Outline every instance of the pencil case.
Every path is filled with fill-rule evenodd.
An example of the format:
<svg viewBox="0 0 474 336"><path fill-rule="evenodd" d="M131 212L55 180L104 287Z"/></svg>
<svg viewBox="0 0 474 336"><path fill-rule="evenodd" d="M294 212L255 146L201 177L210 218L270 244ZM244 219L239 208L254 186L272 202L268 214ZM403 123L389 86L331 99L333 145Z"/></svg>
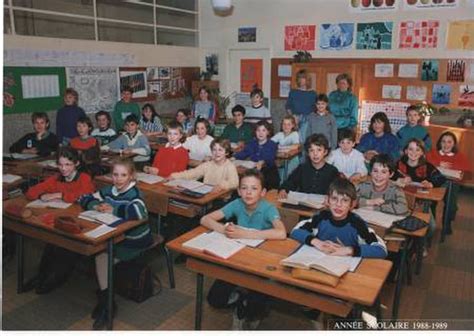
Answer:
<svg viewBox="0 0 474 336"><path fill-rule="evenodd" d="M295 278L310 281L328 285L332 287L336 287L339 282L340 278L317 270L308 270L296 268L293 268L291 274L293 278Z"/></svg>

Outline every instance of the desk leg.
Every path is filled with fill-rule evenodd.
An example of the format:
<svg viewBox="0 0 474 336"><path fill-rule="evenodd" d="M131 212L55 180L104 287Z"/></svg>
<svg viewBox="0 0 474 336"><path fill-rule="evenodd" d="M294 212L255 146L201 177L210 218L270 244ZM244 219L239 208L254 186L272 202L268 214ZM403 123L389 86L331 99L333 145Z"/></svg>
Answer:
<svg viewBox="0 0 474 336"><path fill-rule="evenodd" d="M408 245L406 240L403 244L403 248L401 250L401 254L398 268L399 267L397 279L396 287L394 295L394 299L392 309L392 320L397 320L398 318L399 302L400 304L401 293L404 277L405 269L407 254L407 249Z"/></svg>
<svg viewBox="0 0 474 336"><path fill-rule="evenodd" d="M114 266L113 245L113 238L111 238L107 241L108 263L108 298L107 302L108 312L108 322L107 329L112 331L113 327L113 318L114 314L113 309L113 298L114 294L113 283L114 276L113 271Z"/></svg>
<svg viewBox="0 0 474 336"><path fill-rule="evenodd" d="M203 274L199 273L197 273L196 292L195 323L195 330L201 330L202 314L202 310L203 288Z"/></svg>
<svg viewBox="0 0 474 336"><path fill-rule="evenodd" d="M423 254L425 243L426 237L421 237L416 240L416 259L415 274L418 275L420 274L422 265L423 258Z"/></svg>
<svg viewBox="0 0 474 336"><path fill-rule="evenodd" d="M448 179L447 181L446 202L443 217L441 236L440 241L441 243L445 241L445 237L447 233L448 229L450 225L449 220L449 216L450 206L452 194L452 186L453 182L452 181Z"/></svg>
<svg viewBox="0 0 474 336"><path fill-rule="evenodd" d="M24 248L24 238L21 234L17 234L17 293L19 294L23 292L24 276L24 254L23 256Z"/></svg>

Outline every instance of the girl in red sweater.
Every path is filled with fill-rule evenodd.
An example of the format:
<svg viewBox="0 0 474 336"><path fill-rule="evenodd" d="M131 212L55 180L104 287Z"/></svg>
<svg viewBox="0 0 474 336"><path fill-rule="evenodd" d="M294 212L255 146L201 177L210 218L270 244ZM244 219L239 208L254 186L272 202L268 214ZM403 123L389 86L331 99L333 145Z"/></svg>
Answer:
<svg viewBox="0 0 474 336"><path fill-rule="evenodd" d="M427 156L427 160L436 167L446 168L461 171L461 178L464 173L470 171L470 165L468 160L464 154L459 152L457 146L457 139L454 133L447 131L440 136L436 145L436 149L432 149ZM449 207L449 220L450 222L454 221L458 209L457 204L457 198L460 188L458 184L454 183L453 182ZM447 233L451 234L451 227L449 224Z"/></svg>
<svg viewBox="0 0 474 336"><path fill-rule="evenodd" d="M90 176L84 173L80 173L77 169L80 163L78 154L76 150L69 148L62 148L58 154L58 158L57 162L60 174L48 178L44 181L32 187L27 191L26 196L29 200L40 199L44 201L62 200L68 203L72 203L78 200L82 195L92 193L95 189ZM32 279L25 284L23 290L28 291L36 288L36 294L45 294L58 287L64 283L72 272L79 255L56 246L48 244L43 252L37 276Z"/></svg>
<svg viewBox="0 0 474 336"><path fill-rule="evenodd" d="M182 126L176 122L171 122L167 128L167 134L168 142L164 148L160 148L155 157L152 166L144 166L144 172L149 174L158 175L166 178L173 173L186 170L189 160L189 155L187 150L183 147L182 142L184 134Z"/></svg>

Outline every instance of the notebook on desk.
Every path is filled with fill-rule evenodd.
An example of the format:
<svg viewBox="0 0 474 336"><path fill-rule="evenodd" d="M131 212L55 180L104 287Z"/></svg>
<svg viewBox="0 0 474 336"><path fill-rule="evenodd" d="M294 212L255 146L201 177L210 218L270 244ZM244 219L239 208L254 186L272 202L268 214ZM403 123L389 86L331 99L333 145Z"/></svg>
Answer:
<svg viewBox="0 0 474 336"><path fill-rule="evenodd" d="M325 202L326 196L324 195L304 193L298 192L290 191L286 199L278 199L284 206L300 206L308 208L310 210L315 210L313 209L319 210L325 208Z"/></svg>
<svg viewBox="0 0 474 336"><path fill-rule="evenodd" d="M402 219L407 216L398 216L381 212L382 211L377 211L370 208L364 207L366 208L362 208L354 209L353 212L358 215L367 222L374 225L387 229L391 228L394 222Z"/></svg>
<svg viewBox="0 0 474 336"><path fill-rule="evenodd" d="M201 182L192 180L176 179L177 180L172 180L164 184L167 186L178 187L179 192L188 196L196 198L200 198L209 193L213 190L213 186L205 184Z"/></svg>

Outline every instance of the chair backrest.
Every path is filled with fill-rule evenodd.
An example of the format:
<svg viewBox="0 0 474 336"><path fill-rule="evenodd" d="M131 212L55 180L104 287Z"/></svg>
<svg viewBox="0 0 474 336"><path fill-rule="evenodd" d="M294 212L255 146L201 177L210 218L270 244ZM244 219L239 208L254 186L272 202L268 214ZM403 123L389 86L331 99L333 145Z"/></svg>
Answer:
<svg viewBox="0 0 474 336"><path fill-rule="evenodd" d="M280 212L281 219L285 226L287 233L290 233L292 229L296 226L299 221L300 220L299 215L292 211L287 209L279 209L279 214Z"/></svg>

